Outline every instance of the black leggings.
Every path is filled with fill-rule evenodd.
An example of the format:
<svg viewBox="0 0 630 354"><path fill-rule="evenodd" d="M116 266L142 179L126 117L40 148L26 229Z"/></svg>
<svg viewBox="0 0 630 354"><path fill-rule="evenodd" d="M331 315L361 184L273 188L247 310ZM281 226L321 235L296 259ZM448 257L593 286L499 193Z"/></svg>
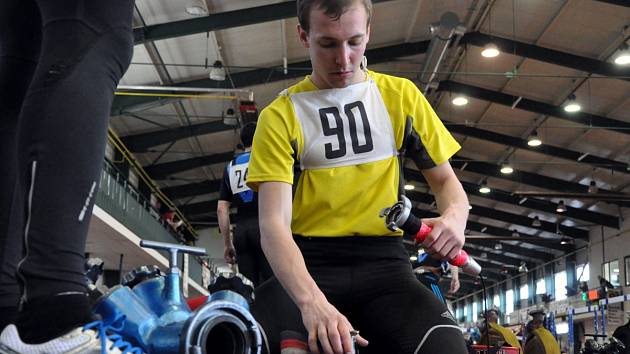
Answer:
<svg viewBox="0 0 630 354"><path fill-rule="evenodd" d="M20 297L25 300L72 292L85 292L84 267L84 251L87 231L103 161L110 108L115 88L131 61L133 42L131 27L134 0L1 0L0 5L0 159L4 165L0 180L0 307L16 306Z"/></svg>
<svg viewBox="0 0 630 354"><path fill-rule="evenodd" d="M244 275L253 282L255 288L273 275L272 271L265 257L260 244L260 234L258 217L251 217L249 218L239 219L236 225L234 236L234 244L240 273Z"/></svg>
<svg viewBox="0 0 630 354"><path fill-rule="evenodd" d="M433 354L438 353L461 354L467 353L462 333L447 308L424 286L414 276L408 256L399 237L386 238L352 237L329 239L295 237L304 256L309 272L328 299L370 343L367 347L361 348L360 353L399 354ZM276 279L272 278L256 290L256 298L252 312L263 328L268 339L271 353L279 353L279 333L287 329L307 334L302 322L300 312Z"/></svg>

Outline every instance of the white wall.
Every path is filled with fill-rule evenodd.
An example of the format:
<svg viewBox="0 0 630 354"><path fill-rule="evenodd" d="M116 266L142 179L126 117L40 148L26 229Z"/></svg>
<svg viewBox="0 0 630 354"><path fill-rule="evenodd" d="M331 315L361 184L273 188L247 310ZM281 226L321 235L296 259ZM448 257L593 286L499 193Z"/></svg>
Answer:
<svg viewBox="0 0 630 354"><path fill-rule="evenodd" d="M209 256L214 265L222 267L227 265L223 259L223 239L219 232L218 228L209 228L198 231L199 240L195 243L197 247L202 247L206 249Z"/></svg>
<svg viewBox="0 0 630 354"><path fill-rule="evenodd" d="M622 223L621 229L616 229L604 227L604 241L602 244L602 234L601 227L593 227L590 232L590 246L588 254L590 266L590 273L589 288L594 288L599 286L597 275L601 275L602 263L618 259L620 267L620 285L625 286L625 276L624 257L630 256L630 212L626 212L624 216L625 222Z"/></svg>

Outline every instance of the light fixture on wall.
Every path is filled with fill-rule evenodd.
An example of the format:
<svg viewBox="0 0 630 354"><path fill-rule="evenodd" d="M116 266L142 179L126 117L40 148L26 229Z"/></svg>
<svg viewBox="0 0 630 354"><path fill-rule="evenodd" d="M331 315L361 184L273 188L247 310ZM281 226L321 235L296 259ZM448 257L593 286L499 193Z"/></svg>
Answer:
<svg viewBox="0 0 630 354"><path fill-rule="evenodd" d="M567 211L566 205L565 204L563 200L560 200L557 205L556 210L556 212L561 213L563 213Z"/></svg>
<svg viewBox="0 0 630 354"><path fill-rule="evenodd" d="M534 130L529 136L527 144L532 147L536 147L541 145L542 143L542 141L538 135L538 134L537 130Z"/></svg>
<svg viewBox="0 0 630 354"><path fill-rule="evenodd" d="M459 94L457 94L452 100L452 104L456 106L463 106L467 104L468 102L468 100L466 96Z"/></svg>
<svg viewBox="0 0 630 354"><path fill-rule="evenodd" d="M223 116L223 124L230 126L237 126L238 124L238 118L233 107L228 107L230 108L227 108Z"/></svg>
<svg viewBox="0 0 630 354"><path fill-rule="evenodd" d="M221 61L220 60L216 60L211 68L209 73L209 77L211 80L220 81L224 81L226 78L226 72Z"/></svg>
<svg viewBox="0 0 630 354"><path fill-rule="evenodd" d="M564 111L565 111L569 113L573 113L577 112L581 110L581 105L577 102L575 94L571 94L567 99L563 107Z"/></svg>

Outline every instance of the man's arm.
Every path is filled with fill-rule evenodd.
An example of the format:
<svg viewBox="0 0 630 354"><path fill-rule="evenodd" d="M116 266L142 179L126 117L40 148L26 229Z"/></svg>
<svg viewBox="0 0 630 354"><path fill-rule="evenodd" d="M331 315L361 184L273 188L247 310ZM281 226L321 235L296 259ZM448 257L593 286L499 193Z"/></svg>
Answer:
<svg viewBox="0 0 630 354"><path fill-rule="evenodd" d="M236 254L231 235L230 228L230 219L229 212L231 204L229 201L223 200L219 200L217 206L217 216L221 233L224 239L224 258L227 263L232 264L236 263Z"/></svg>
<svg viewBox="0 0 630 354"><path fill-rule="evenodd" d="M310 335L308 339L310 350L318 354L317 339L321 344L325 353L346 353L352 351L352 341L350 333L353 329L348 320L331 305L308 272L302 255L293 238L291 229L292 207L292 189L290 184L279 182L266 182L259 185L259 216L261 236L261 246L277 278L301 312L303 322ZM367 341L359 337L359 345L367 345Z"/></svg>
<svg viewBox="0 0 630 354"><path fill-rule="evenodd" d="M464 244L465 239L464 232L468 216L469 206L468 200L461 184L457 178L448 161L433 168L422 170L423 174L435 196L440 214L440 217L423 219L423 221L433 229L422 244L428 252L437 258L444 259L452 259L456 257Z"/></svg>

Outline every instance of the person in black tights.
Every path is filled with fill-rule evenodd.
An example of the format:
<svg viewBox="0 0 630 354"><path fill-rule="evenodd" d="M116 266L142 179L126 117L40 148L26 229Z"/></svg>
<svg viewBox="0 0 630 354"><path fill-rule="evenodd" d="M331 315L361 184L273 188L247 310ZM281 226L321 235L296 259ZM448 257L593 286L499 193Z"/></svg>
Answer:
<svg viewBox="0 0 630 354"><path fill-rule="evenodd" d="M102 167L110 108L116 86L130 64L133 50L132 28L133 0L90 1L86 0L1 0L0 5L0 158L5 166L0 176L0 329L0 352L41 353L75 352L80 353L98 353L105 338L97 338L95 328L103 324L92 318L87 296L84 272L84 250L88 227ZM109 343L106 347L115 352L121 352ZM138 351L128 346L121 351Z"/></svg>

